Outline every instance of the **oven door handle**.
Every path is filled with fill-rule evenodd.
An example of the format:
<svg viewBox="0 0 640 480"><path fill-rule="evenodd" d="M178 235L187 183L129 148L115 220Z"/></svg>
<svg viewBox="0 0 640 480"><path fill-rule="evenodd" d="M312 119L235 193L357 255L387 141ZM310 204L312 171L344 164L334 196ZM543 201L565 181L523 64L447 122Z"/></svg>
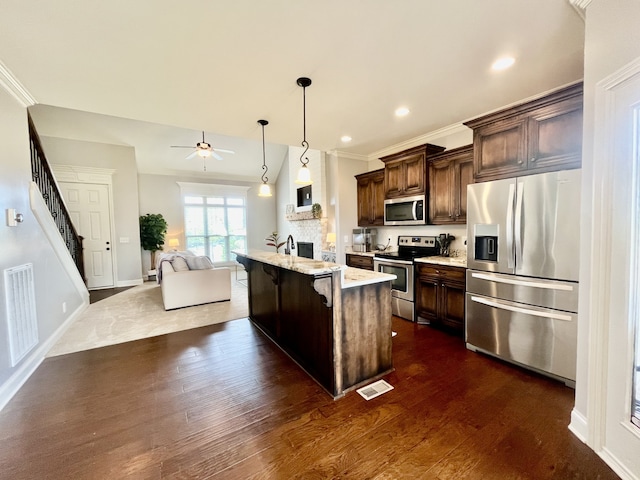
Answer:
<svg viewBox="0 0 640 480"><path fill-rule="evenodd" d="M413 261L399 260L392 259L394 260L392 260L378 257L374 257L374 263L379 264L392 265L390 266L397 265L413 265Z"/></svg>

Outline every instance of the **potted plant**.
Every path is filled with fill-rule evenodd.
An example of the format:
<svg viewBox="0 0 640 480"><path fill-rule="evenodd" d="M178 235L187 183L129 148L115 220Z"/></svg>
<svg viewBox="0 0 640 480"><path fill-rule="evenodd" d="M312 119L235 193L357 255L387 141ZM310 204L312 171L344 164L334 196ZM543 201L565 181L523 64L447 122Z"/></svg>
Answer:
<svg viewBox="0 0 640 480"><path fill-rule="evenodd" d="M167 231L167 223L161 214L147 214L139 217L140 231L140 239L142 248L151 252L150 268L149 275L155 275L155 260L156 252L162 250L164 243L165 235Z"/></svg>
<svg viewBox="0 0 640 480"><path fill-rule="evenodd" d="M320 204L318 203L314 203L311 208L311 210L313 218L321 218L322 214L322 208Z"/></svg>
<svg viewBox="0 0 640 480"><path fill-rule="evenodd" d="M269 236L264 239L267 241L266 245L268 246L272 246L276 248L276 253L280 252L279 251L279 248L287 242L279 242L279 237L277 232L271 232L273 233Z"/></svg>

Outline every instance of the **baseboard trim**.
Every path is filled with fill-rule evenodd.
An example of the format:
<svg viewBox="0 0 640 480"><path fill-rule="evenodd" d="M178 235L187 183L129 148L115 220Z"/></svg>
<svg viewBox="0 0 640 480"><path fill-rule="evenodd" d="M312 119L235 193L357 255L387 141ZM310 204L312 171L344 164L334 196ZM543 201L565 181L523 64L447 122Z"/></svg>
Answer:
<svg viewBox="0 0 640 480"><path fill-rule="evenodd" d="M626 480L639 480L640 478L628 469L613 453L605 448L597 453L603 460L621 479Z"/></svg>
<svg viewBox="0 0 640 480"><path fill-rule="evenodd" d="M26 358L18 368L0 388L0 410L1 412L35 371L45 358L47 353L66 331L75 321L78 316L89 306L88 297L65 321L54 333Z"/></svg>
<svg viewBox="0 0 640 480"><path fill-rule="evenodd" d="M588 437L588 425L587 418L580 412L573 408L571 414L571 420L568 428L576 437L586 444Z"/></svg>

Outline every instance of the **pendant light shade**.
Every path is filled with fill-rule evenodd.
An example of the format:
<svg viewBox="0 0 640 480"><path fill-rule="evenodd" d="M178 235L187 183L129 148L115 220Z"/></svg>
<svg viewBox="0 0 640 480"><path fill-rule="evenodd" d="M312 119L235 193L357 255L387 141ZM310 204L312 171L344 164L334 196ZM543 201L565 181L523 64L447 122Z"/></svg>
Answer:
<svg viewBox="0 0 640 480"><path fill-rule="evenodd" d="M297 79L297 84L303 88L303 140L301 144L305 149L300 157L301 167L298 172L295 182L297 184L308 185L312 183L310 171L307 165L309 163L309 159L305 156L309 148L309 144L306 140L306 87L310 86L312 82L310 78L302 77Z"/></svg>
<svg viewBox="0 0 640 480"><path fill-rule="evenodd" d="M264 128L269 122L261 119L257 121L262 127L262 140L263 162L262 166L263 172L261 178L262 182L261 187L260 185L258 196L263 197L272 197L271 189L268 183L268 178L266 175L268 168L266 165L265 148L265 141Z"/></svg>

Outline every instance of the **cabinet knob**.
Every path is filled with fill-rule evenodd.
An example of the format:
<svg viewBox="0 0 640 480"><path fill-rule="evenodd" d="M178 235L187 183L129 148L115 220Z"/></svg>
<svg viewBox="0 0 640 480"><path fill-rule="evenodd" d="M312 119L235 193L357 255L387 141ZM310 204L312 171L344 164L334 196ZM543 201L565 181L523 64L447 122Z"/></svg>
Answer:
<svg viewBox="0 0 640 480"><path fill-rule="evenodd" d="M523 164L523 160L518 160L517 164L518 163L519 164Z"/></svg>
<svg viewBox="0 0 640 480"><path fill-rule="evenodd" d="M438 274L441 272L438 270L436 270L436 273Z"/></svg>
<svg viewBox="0 0 640 480"><path fill-rule="evenodd" d="M532 157L530 160L530 162L535 162L536 161L536 157Z"/></svg>

